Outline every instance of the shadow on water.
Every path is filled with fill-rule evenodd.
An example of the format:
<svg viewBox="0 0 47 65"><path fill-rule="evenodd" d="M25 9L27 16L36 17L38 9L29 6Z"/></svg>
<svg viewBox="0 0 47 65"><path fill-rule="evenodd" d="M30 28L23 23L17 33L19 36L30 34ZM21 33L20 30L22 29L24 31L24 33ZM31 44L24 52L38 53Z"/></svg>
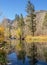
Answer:
<svg viewBox="0 0 47 65"><path fill-rule="evenodd" d="M7 57L10 63L7 65L32 65L31 58L30 60L27 56L26 58L25 52L21 51L20 51L18 55L15 53L9 54ZM40 61L38 61L36 65L47 65L47 63Z"/></svg>

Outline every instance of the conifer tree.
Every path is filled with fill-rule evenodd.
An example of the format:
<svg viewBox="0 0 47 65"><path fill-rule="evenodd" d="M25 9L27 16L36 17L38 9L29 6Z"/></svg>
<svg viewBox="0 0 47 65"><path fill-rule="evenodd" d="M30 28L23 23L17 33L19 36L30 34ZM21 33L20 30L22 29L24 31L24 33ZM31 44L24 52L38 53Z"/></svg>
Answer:
<svg viewBox="0 0 47 65"><path fill-rule="evenodd" d="M36 18L34 6L30 1L31 0L28 0L26 10L27 14L28 12L28 17L30 17L29 23L30 21L31 24L30 25L32 36L34 36L36 29L36 25L35 16ZM37 55L37 50L36 43L32 42L31 45L31 49L30 47L31 51L30 50L31 54L31 62L32 60L31 65L36 65L37 61L36 57Z"/></svg>
<svg viewBox="0 0 47 65"><path fill-rule="evenodd" d="M19 21L19 15L17 13L15 16L15 20Z"/></svg>

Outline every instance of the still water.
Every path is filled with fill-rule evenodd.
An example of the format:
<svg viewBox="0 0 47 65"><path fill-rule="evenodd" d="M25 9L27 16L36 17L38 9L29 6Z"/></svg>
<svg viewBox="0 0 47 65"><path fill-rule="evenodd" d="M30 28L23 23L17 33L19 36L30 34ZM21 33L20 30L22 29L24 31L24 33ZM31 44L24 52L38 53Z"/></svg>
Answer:
<svg viewBox="0 0 47 65"><path fill-rule="evenodd" d="M12 53L7 56L10 63L7 65L31 65L29 61L30 61L26 56L24 60L24 62L22 59L18 59L17 54L16 53ZM47 65L47 63L40 61L39 62L38 60L37 65Z"/></svg>

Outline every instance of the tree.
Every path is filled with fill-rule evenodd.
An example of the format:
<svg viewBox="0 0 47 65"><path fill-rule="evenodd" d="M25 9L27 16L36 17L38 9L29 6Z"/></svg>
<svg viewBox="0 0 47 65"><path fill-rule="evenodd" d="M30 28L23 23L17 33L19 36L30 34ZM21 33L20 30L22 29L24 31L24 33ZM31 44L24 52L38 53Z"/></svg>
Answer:
<svg viewBox="0 0 47 65"><path fill-rule="evenodd" d="M23 33L24 21L22 13L19 18L18 24L18 28L16 32L17 32L17 36L19 36L20 43L24 43L22 41Z"/></svg>
<svg viewBox="0 0 47 65"><path fill-rule="evenodd" d="M29 14L32 14L34 11L34 5L29 1L31 0L28 0L26 8L26 12Z"/></svg>
<svg viewBox="0 0 47 65"><path fill-rule="evenodd" d="M19 21L19 15L17 13L15 16L15 20Z"/></svg>
<svg viewBox="0 0 47 65"><path fill-rule="evenodd" d="M1 44L4 40L4 27L0 27L0 42Z"/></svg>
<svg viewBox="0 0 47 65"><path fill-rule="evenodd" d="M21 30L20 41L20 43L23 43L23 39L22 41L23 35L23 33L24 21L22 13L20 16L19 24L18 22L19 27Z"/></svg>
<svg viewBox="0 0 47 65"><path fill-rule="evenodd" d="M44 18L43 27L44 28L46 28L47 30L47 12Z"/></svg>
<svg viewBox="0 0 47 65"><path fill-rule="evenodd" d="M24 21L22 13L19 17L19 15L17 16L16 14L16 20L18 20L18 26L16 32L16 36L19 37L23 35L23 31Z"/></svg>
<svg viewBox="0 0 47 65"><path fill-rule="evenodd" d="M36 30L36 25L35 16L36 18L34 6L30 1L31 0L28 0L28 1L26 9L27 14L28 12L28 17L30 17L30 21L29 19L30 25L29 25L31 29L31 31L33 37ZM37 55L37 50L36 43L32 42L30 50L31 54L31 60L32 58L31 62L32 61L31 65L36 65L37 61L36 57Z"/></svg>
<svg viewBox="0 0 47 65"><path fill-rule="evenodd" d="M24 25L24 21L22 13L20 16L19 26L22 28Z"/></svg>

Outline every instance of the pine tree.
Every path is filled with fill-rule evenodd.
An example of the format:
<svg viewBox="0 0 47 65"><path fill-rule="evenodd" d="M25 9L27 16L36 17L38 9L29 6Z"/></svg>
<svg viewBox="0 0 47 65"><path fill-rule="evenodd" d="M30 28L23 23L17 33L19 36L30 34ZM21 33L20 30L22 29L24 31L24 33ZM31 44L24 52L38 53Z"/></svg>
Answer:
<svg viewBox="0 0 47 65"><path fill-rule="evenodd" d="M34 6L30 1L31 0L28 0L27 6L26 9L27 14L28 12L28 17L30 17L29 23L30 21L31 24L30 25L32 36L34 36L36 29L36 25L35 16L36 18ZM31 44L32 44L30 49L31 49L30 53L31 51L31 62L32 60L31 65L36 65L37 61L36 57L37 55L37 50L36 43L32 42Z"/></svg>
<svg viewBox="0 0 47 65"><path fill-rule="evenodd" d="M15 16L15 20L19 21L19 15L17 13Z"/></svg>
<svg viewBox="0 0 47 65"><path fill-rule="evenodd" d="M24 25L24 21L22 13L20 16L20 22L19 20L20 27L23 27Z"/></svg>
<svg viewBox="0 0 47 65"><path fill-rule="evenodd" d="M31 0L28 0L27 6L26 7L26 11L28 14L32 14L34 11L34 5L29 1Z"/></svg>

